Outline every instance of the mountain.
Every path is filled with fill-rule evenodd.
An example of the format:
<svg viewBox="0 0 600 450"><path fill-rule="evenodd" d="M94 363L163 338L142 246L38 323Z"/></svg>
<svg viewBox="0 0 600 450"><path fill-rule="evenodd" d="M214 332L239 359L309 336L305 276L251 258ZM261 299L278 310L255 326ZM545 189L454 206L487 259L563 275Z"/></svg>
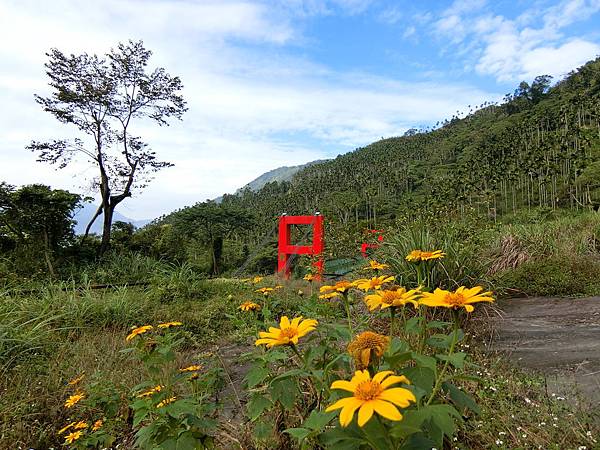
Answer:
<svg viewBox="0 0 600 450"><path fill-rule="evenodd" d="M75 213L73 219L77 222L74 228L76 234L83 234L87 225L92 218L96 211L98 206L90 203L85 203L83 207ZM115 210L113 218L113 223L119 221L133 224L135 227L139 228L150 222L152 220L136 220L128 218ZM103 218L101 214L94 223L91 229L91 233L102 234L102 222Z"/></svg>
<svg viewBox="0 0 600 450"><path fill-rule="evenodd" d="M328 160L316 160L305 164L294 166L285 166L274 169L263 174L236 191L237 195L245 189L249 189L255 192L263 188L267 183L274 182L282 183L283 182L290 181L296 173L310 166L327 161Z"/></svg>
<svg viewBox="0 0 600 450"><path fill-rule="evenodd" d="M237 189L234 195L239 195L243 190L248 189L255 192L260 190L267 184L273 182L283 182L290 181L296 173L303 169L312 165L321 163L328 160L316 160L301 165L291 166L283 166L266 172L242 187ZM223 199L223 195L213 200L219 204Z"/></svg>

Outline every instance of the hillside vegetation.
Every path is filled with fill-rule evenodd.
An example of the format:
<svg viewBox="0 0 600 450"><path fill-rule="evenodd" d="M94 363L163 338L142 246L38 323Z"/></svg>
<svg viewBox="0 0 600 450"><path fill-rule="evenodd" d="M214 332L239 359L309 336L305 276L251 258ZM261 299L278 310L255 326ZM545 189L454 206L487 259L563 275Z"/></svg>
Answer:
<svg viewBox="0 0 600 450"><path fill-rule="evenodd" d="M343 223L364 219L374 225L383 220L395 217L399 211L411 211L418 207L454 209L461 213L471 209L494 216L526 208L538 207L579 209L600 206L600 58L589 63L551 87L549 77L538 77L530 86L525 82L501 104L489 104L461 119L455 117L432 131L411 130L403 137L384 139L329 161L307 167L295 175L291 182L270 183L258 192L246 190L238 196L225 196L224 202L251 208L262 216L270 218L281 213L308 213L320 211Z"/></svg>

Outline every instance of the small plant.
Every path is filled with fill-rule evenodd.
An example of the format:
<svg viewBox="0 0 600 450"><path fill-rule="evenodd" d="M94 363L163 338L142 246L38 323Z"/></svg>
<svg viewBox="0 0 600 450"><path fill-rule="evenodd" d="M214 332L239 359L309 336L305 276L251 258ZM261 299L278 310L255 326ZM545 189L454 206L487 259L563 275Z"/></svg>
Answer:
<svg viewBox="0 0 600 450"><path fill-rule="evenodd" d="M196 364L181 368L177 368L175 348L183 343L183 337L175 330L183 324L180 322L168 322L159 324L156 328L150 325L141 326L132 330L126 339L134 342L134 346L126 351L134 351L146 368L147 379L132 390L130 406L133 412L133 426L136 430L136 445L143 449L197 449L214 448L214 443L212 433L217 425L213 417L216 409L215 401L209 401L218 377L218 370L204 370L201 365Z"/></svg>

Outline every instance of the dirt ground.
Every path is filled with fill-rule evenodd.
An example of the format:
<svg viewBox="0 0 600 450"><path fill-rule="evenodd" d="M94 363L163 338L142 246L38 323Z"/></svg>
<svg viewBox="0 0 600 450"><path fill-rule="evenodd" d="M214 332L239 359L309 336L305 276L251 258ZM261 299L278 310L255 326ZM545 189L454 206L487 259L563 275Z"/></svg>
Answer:
<svg viewBox="0 0 600 450"><path fill-rule="evenodd" d="M493 317L494 337L488 348L494 350L505 352L520 367L539 371L546 376L549 395L564 397L570 401L581 402L595 405L600 404L600 296L576 299L558 298L521 298L509 299L498 302L498 314Z"/></svg>

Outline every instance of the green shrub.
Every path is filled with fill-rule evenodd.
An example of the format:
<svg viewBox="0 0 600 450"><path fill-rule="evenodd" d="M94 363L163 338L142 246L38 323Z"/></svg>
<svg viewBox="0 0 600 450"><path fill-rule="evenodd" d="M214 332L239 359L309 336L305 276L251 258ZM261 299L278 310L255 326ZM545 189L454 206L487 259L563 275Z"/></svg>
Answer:
<svg viewBox="0 0 600 450"><path fill-rule="evenodd" d="M580 256L562 257L554 256L549 258L527 261L513 269L509 269L496 275L493 281L499 291L503 291L507 295L516 296L520 295L537 296L562 296L595 295L600 294L600 259L590 256Z"/></svg>

